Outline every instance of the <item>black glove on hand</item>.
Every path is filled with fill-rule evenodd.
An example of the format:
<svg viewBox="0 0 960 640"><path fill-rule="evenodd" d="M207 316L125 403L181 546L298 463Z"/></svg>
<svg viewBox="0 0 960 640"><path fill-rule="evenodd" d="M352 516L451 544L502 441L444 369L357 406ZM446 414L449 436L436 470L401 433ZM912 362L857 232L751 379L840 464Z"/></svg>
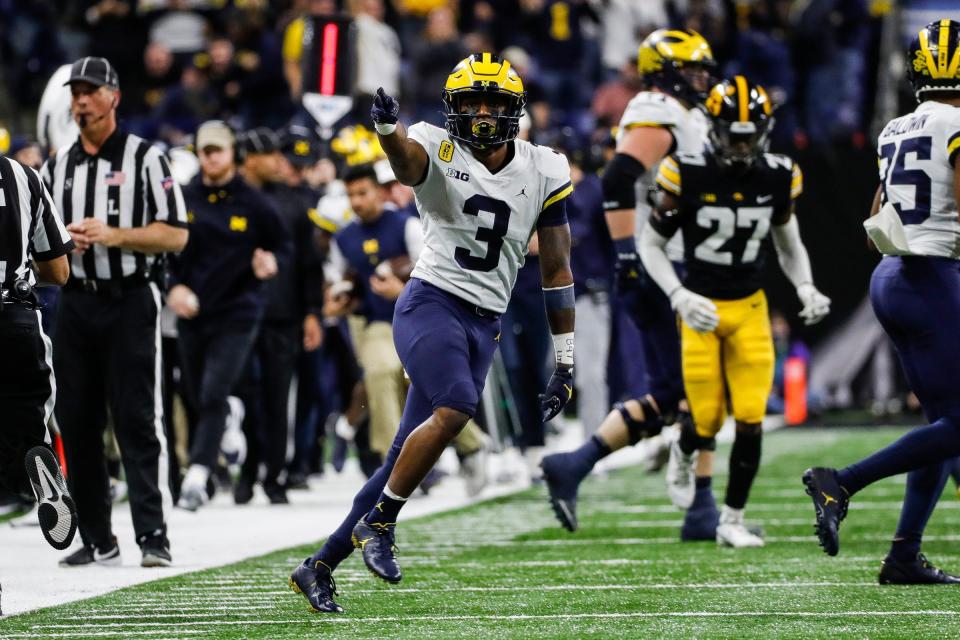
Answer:
<svg viewBox="0 0 960 640"><path fill-rule="evenodd" d="M559 414L572 396L573 384L573 376L572 369L565 368L558 366L553 373L548 383L544 393L539 395L539 399L543 422L547 422Z"/></svg>
<svg viewBox="0 0 960 640"><path fill-rule="evenodd" d="M382 87L378 89L373 101L373 105L371 111L371 116L374 122L378 124L396 124L398 120L399 104L397 100L386 93Z"/></svg>

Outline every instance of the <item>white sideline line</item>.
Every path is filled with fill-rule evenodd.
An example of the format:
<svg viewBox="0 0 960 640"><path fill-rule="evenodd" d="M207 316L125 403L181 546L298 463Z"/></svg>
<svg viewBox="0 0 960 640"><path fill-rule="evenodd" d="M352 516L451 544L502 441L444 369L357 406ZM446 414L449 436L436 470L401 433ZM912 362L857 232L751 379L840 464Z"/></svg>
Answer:
<svg viewBox="0 0 960 640"><path fill-rule="evenodd" d="M247 625L285 625L327 623L343 623L350 624L375 622L488 621L601 619L634 618L683 618L808 617L826 618L843 617L943 616L948 617L960 617L960 611L934 610L916 610L912 611L774 611L728 612L705 611L695 612L611 612L560 614L471 615L428 615L365 617L352 618L329 616L313 616L296 619L279 620L209 621L191 621L180 623L172 623L174 627L230 626ZM164 622L142 622L138 623L104 623L92 625L52 624L36 624L35 629L53 629L118 628L157 627L171 624Z"/></svg>

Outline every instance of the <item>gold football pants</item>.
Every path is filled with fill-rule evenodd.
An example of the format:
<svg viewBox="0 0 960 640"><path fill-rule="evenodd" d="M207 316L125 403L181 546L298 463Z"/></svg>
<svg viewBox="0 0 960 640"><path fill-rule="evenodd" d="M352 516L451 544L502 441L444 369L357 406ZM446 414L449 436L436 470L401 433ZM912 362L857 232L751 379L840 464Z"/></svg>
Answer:
<svg viewBox="0 0 960 640"><path fill-rule="evenodd" d="M687 397L698 434L705 438L715 437L726 417L728 400L731 413L737 421L745 423L760 423L764 416L774 374L774 353L766 298L762 289L745 298L736 300L713 300L717 307L720 322L714 332L703 334L697 332L680 320L683 377Z"/></svg>

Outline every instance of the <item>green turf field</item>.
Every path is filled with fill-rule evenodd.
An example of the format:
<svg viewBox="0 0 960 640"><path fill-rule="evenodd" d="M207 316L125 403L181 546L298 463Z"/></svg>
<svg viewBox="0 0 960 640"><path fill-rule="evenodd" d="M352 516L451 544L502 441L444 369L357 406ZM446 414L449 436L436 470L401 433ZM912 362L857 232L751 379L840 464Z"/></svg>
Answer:
<svg viewBox="0 0 960 640"><path fill-rule="evenodd" d="M760 550L718 549L713 543L681 544L677 538L681 517L664 496L661 476L645 476L636 468L586 482L581 497L581 531L571 535L556 526L541 489L402 524L398 542L406 578L397 587L375 582L355 555L336 572L345 615L327 616L309 613L305 599L289 591L285 582L292 567L313 549L301 546L230 566L146 584L101 597L0 621L0 637L259 638L665 638L960 638L960 591L941 587L879 587L875 576L896 522L903 486L900 478L874 485L856 498L844 526L840 556L828 559L818 548L812 533L812 506L802 491L799 474L811 463L839 465L892 440L900 430L781 430L765 440L764 464L747 508L748 520L764 526L769 544ZM945 567L960 572L960 507L951 482L928 530L927 555ZM64 579L83 579L79 570Z"/></svg>

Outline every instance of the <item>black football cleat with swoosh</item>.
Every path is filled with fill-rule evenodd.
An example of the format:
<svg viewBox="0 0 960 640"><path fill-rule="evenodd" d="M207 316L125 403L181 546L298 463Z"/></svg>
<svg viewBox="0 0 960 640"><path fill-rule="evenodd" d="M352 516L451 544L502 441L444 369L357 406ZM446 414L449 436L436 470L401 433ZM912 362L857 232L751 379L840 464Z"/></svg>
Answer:
<svg viewBox="0 0 960 640"><path fill-rule="evenodd" d="M76 507L70 495L58 462L50 448L43 446L37 446L30 449L25 456L25 468L38 504L38 516L41 530L48 543L56 549L63 550L70 547L77 529L78 521Z"/></svg>
<svg viewBox="0 0 960 640"><path fill-rule="evenodd" d="M820 545L829 556L836 556L839 550L839 529L840 523L846 516L849 503L849 495L837 481L835 469L829 468L815 467L805 471L802 480L806 488L806 493L813 499L816 515L815 531L818 537Z"/></svg>

